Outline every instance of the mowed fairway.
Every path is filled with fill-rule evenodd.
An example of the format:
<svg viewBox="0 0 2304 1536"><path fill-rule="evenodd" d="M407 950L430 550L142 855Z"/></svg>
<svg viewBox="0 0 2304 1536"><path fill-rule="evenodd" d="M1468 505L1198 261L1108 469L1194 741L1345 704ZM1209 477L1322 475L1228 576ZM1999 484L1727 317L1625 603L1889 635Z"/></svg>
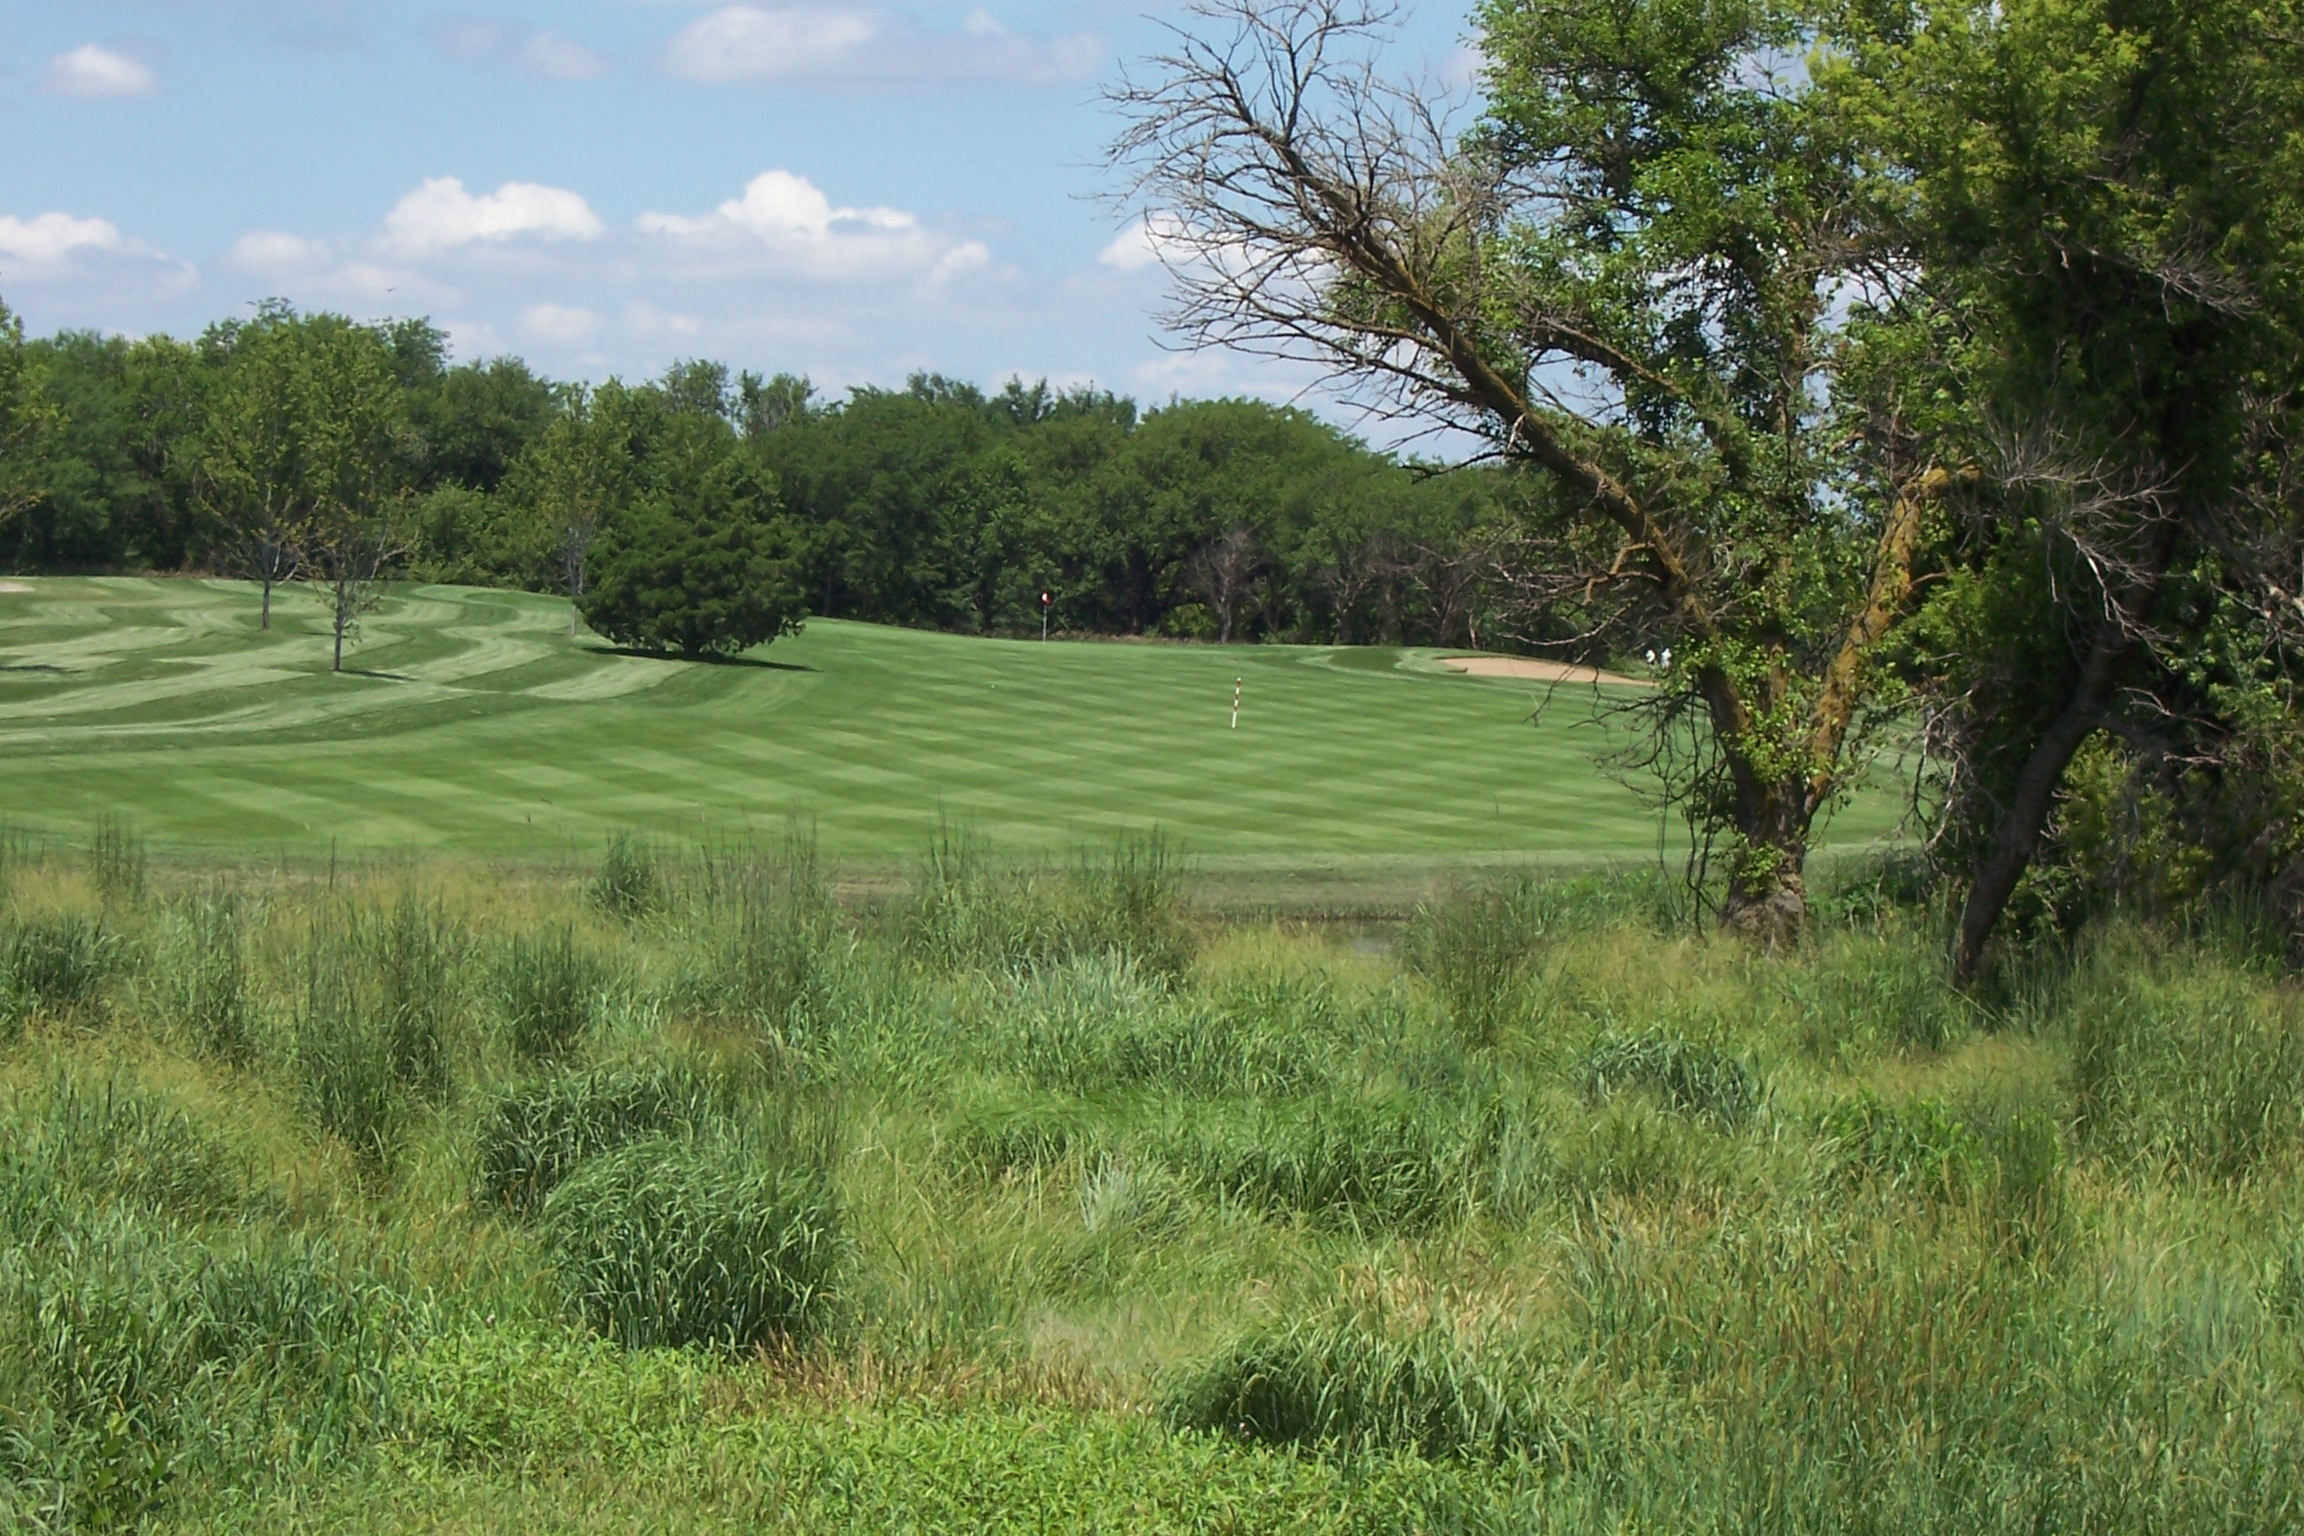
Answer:
<svg viewBox="0 0 2304 1536"><path fill-rule="evenodd" d="M272 633L259 632L255 589L239 582L109 579L43 579L0 597L0 792L10 819L36 830L79 833L100 813L121 815L162 849L311 852L332 846L556 856L624 827L682 839L774 832L792 812L812 818L826 854L847 860L911 856L945 823L965 825L1003 847L1059 849L1159 826L1199 858L1259 863L1532 856L1587 860L1654 852L1655 814L1594 764L1611 742L1589 689L1559 688L1534 724L1538 686L1448 675L1421 652L1313 647L1215 647L985 640L822 620L736 664L694 664L613 653L595 638L568 639L565 604L535 595L449 587L407 586L366 622L347 675L330 676L320 605L302 589L279 593ZM1884 795L1858 804L1834 829L1842 846L1886 832L1893 812ZM1239 729L1227 728L1235 677L1246 679Z"/></svg>

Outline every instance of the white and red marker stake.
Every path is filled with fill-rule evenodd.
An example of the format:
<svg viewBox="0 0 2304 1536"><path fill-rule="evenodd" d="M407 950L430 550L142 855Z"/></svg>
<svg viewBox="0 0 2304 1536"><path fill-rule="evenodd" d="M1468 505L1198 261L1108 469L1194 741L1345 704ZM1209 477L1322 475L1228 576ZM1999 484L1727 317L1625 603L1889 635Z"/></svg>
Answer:
<svg viewBox="0 0 2304 1536"><path fill-rule="evenodd" d="M1236 678L1235 689L1232 705L1230 728L1236 730L1238 723L1241 699L1241 688L1244 678Z"/></svg>

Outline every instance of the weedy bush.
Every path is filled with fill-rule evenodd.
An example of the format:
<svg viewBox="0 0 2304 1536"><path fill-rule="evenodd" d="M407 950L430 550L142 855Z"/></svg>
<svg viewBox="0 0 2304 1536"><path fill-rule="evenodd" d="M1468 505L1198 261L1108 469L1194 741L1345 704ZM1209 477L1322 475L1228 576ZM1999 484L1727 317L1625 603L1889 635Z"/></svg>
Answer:
<svg viewBox="0 0 2304 1536"><path fill-rule="evenodd" d="M1219 1432L1250 1440L1336 1452L1407 1451L1423 1457L1558 1462L1572 1442L1565 1426L1544 1400L1540 1361L1505 1345L1475 1351L1439 1322L1395 1334L1348 1318L1319 1318L1252 1330L1177 1375L1164 1397L1163 1416L1172 1428Z"/></svg>
<svg viewBox="0 0 2304 1536"><path fill-rule="evenodd" d="M1950 984L1942 943L1928 930L1882 934L1848 934L1820 941L1807 961L1786 967L1775 983L1808 1051L1826 1060L1842 1056L1851 1045L1874 1044L1918 1051L1940 1051L1968 1037L1974 1030L1974 1005Z"/></svg>
<svg viewBox="0 0 2304 1536"><path fill-rule="evenodd" d="M636 919L655 911L663 902L664 884L656 851L644 838L620 830L610 836L602 861L596 870L589 889L590 900L598 909L622 919Z"/></svg>
<svg viewBox="0 0 2304 1536"><path fill-rule="evenodd" d="M1142 973L1165 979L1180 975L1191 960L1195 939L1184 905L1182 864L1172 846L1159 834L1123 839L1107 852L1081 854L1065 872L997 861L983 842L963 829L945 826L914 873L910 897L897 914L897 930L906 952L927 966L947 972L1019 970L1072 957L1110 955L1124 957Z"/></svg>
<svg viewBox="0 0 2304 1536"><path fill-rule="evenodd" d="M447 1093L451 1021L457 1002L451 973L461 944L441 908L403 892L386 919L359 925L375 979L374 1000L396 1082L422 1100L435 1103Z"/></svg>
<svg viewBox="0 0 2304 1536"><path fill-rule="evenodd" d="M675 1059L555 1073L512 1085L485 1102L478 1117L476 1166L480 1192L490 1201L521 1213L531 1213L582 1162L631 1143L695 1133L726 1122L737 1105L733 1080Z"/></svg>
<svg viewBox="0 0 2304 1536"><path fill-rule="evenodd" d="M157 1510L180 1479L217 1487L252 1482L320 1452L346 1450L372 1427L383 1403L384 1366L412 1321L404 1304L346 1264L326 1243L269 1236L221 1246L189 1243L132 1223L113 1222L40 1248L11 1250L0 1263L0 1422L0 1484L12 1484L30 1520L63 1530L133 1523Z"/></svg>
<svg viewBox="0 0 2304 1536"><path fill-rule="evenodd" d="M106 932L101 922L83 914L70 913L52 916L8 916L0 928L0 1012L9 1028L20 1027L25 1020L38 1016L71 1018L94 1014L102 1009L104 984L120 965L122 948L117 937Z"/></svg>
<svg viewBox="0 0 2304 1536"><path fill-rule="evenodd" d="M388 1166L400 1131L412 1105L439 1102L448 1095L451 1026L459 1003L452 972L461 941L441 910L405 892L383 917L353 909L324 911L314 922L304 945L305 976L294 1027L293 1050L299 1100L315 1121L378 1170Z"/></svg>
<svg viewBox="0 0 2304 1536"><path fill-rule="evenodd" d="M842 1253L840 1226L828 1166L783 1162L725 1137L632 1144L583 1164L545 1198L541 1223L564 1296L588 1324L627 1347L694 1346L737 1352L804 1338L829 1317Z"/></svg>
<svg viewBox="0 0 2304 1536"><path fill-rule="evenodd" d="M1181 975L1191 962L1195 941L1184 903L1185 866L1172 842L1157 830L1145 835L1124 835L1109 850L1077 856L1069 880L1070 916L1066 941L1074 953L1107 952L1125 956L1147 972L1167 979Z"/></svg>
<svg viewBox="0 0 2304 1536"><path fill-rule="evenodd" d="M1408 935L1407 956L1433 987L1458 1033L1472 1046L1493 1045L1502 1029L1525 1010L1527 978L1535 944L1542 931L1537 882L1524 879L1499 885L1462 887L1418 909Z"/></svg>
<svg viewBox="0 0 2304 1536"><path fill-rule="evenodd" d="M2157 957L2127 955L2116 965L2103 954L2088 963L2068 1002L2075 1126L2082 1142L2123 1162L2165 1164L2228 1179L2245 1175L2276 1152L2295 1144L2304 1130L2304 1010L2295 996L2221 964L2196 963L2181 975L2169 975Z"/></svg>
<svg viewBox="0 0 2304 1536"><path fill-rule="evenodd" d="M1467 1211L1480 1199L1500 1126L1492 1107L1423 1097L1365 1097L1336 1095L1275 1104L1249 1103L1186 1116L1163 1132L1160 1153L1180 1173L1246 1204L1371 1229L1415 1229Z"/></svg>
<svg viewBox="0 0 2304 1536"><path fill-rule="evenodd" d="M201 1055L233 1065L246 1065L255 1054L253 1003L248 984L246 924L239 897L220 886L175 902L170 910L166 942L155 969L160 1002L171 1028Z"/></svg>
<svg viewBox="0 0 2304 1536"><path fill-rule="evenodd" d="M734 907L735 924L726 946L715 1003L723 1014L765 1027L783 1041L804 1037L822 1009L835 958L846 948L830 895L821 880L813 837L796 828L788 834L778 856L753 858L722 873L723 904Z"/></svg>
<svg viewBox="0 0 2304 1536"><path fill-rule="evenodd" d="M0 1144L0 1236L11 1242L40 1243L103 1214L125 1213L191 1222L246 1216L270 1207L249 1160L168 1102L113 1077L96 1086L58 1072L40 1090L10 1094L0 1104L9 1135Z"/></svg>
<svg viewBox="0 0 2304 1536"><path fill-rule="evenodd" d="M90 850L89 870L92 883L106 904L134 905L142 902L147 890L148 858L143 840L119 818L107 815L97 818Z"/></svg>
<svg viewBox="0 0 2304 1536"><path fill-rule="evenodd" d="M943 1150L958 1163L992 1177L1014 1170L1046 1167L1069 1159L1092 1157L1113 1145L1115 1109L1074 1095L982 1093L968 1096L942 1129Z"/></svg>
<svg viewBox="0 0 2304 1536"><path fill-rule="evenodd" d="M2057 1232L2063 1213L2063 1145L2055 1119L2033 1104L1958 1111L1939 1098L1922 1096L1891 1103L1868 1090L1828 1108L1818 1126L1829 1165L1841 1180L1899 1189L1933 1203L1977 1202L1987 1207L2002 1233L2020 1238L2029 1250Z"/></svg>
<svg viewBox="0 0 2304 1536"><path fill-rule="evenodd" d="M1660 1032L1637 1033L1607 1032L1586 1051L1578 1072L1585 1095L1598 1103L1627 1090L1647 1091L1673 1110L1708 1118L1721 1128L1733 1130L1751 1117L1761 1102L1761 1085L1743 1061L1719 1047Z"/></svg>
<svg viewBox="0 0 2304 1536"><path fill-rule="evenodd" d="M606 963L579 942L571 925L563 925L540 934L515 936L503 949L495 970L494 987L515 1053L530 1061L559 1056L574 1047L595 1023L609 978Z"/></svg>

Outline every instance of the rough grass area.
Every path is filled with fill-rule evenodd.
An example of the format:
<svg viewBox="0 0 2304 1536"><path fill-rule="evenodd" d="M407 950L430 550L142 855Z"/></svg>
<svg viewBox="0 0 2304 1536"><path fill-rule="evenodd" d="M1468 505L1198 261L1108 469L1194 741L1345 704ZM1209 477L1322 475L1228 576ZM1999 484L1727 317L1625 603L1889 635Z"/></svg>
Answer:
<svg viewBox="0 0 2304 1536"><path fill-rule="evenodd" d="M10 1011L0 1054L0 1529L292 1531L766 1530L2228 1532L2291 1529L2304 1510L2304 1000L2237 925L2194 936L2118 924L2021 961L2000 1001L1962 999L1941 984L1941 918L1873 881L1827 898L1812 942L1773 958L1691 934L1671 884L1649 873L1464 888L1383 932L1201 919L1168 844L1006 863L969 838L934 838L907 889L867 908L831 902L804 836L762 848L625 839L577 867L333 863L266 873L144 865L118 826L69 855L9 844L0 937Z"/></svg>

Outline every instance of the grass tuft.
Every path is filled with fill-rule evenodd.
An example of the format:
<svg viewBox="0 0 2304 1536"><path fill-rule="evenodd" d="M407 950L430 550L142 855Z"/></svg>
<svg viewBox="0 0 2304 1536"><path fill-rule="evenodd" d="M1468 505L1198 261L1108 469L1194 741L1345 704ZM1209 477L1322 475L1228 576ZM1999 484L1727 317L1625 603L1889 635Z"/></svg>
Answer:
<svg viewBox="0 0 2304 1536"><path fill-rule="evenodd" d="M583 1164L545 1199L541 1223L564 1295L590 1326L628 1347L693 1346L736 1352L801 1341L825 1322L833 1305L843 1243L827 1166L781 1165L730 1139L640 1142Z"/></svg>

